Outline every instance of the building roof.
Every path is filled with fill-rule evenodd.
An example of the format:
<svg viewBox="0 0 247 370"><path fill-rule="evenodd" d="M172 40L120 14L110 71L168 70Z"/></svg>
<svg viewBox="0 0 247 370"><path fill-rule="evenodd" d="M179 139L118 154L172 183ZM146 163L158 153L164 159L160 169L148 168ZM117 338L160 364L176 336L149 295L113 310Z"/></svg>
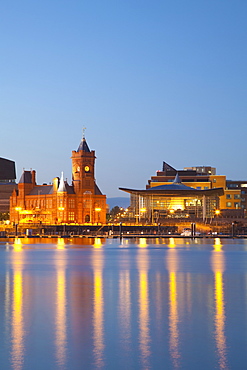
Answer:
<svg viewBox="0 0 247 370"><path fill-rule="evenodd" d="M85 152L90 152L90 150L86 141L85 137L83 137L78 148L77 152L81 151L81 150Z"/></svg>
<svg viewBox="0 0 247 370"><path fill-rule="evenodd" d="M31 171L26 171L24 170L19 181L19 183L32 183L32 176Z"/></svg>
<svg viewBox="0 0 247 370"><path fill-rule="evenodd" d="M41 186L36 186L32 189L28 195L44 195L53 194L53 185L39 185Z"/></svg>
<svg viewBox="0 0 247 370"><path fill-rule="evenodd" d="M102 193L97 185L95 183L95 195L102 195Z"/></svg>
<svg viewBox="0 0 247 370"><path fill-rule="evenodd" d="M182 184L178 174L177 174L173 182L174 183L152 187L148 189L144 190L131 189L123 188L118 188L121 190L130 193L134 193L142 195L147 194L145 195L176 196L204 196L202 195L208 196L217 195L219 196L224 194L224 192L223 188L204 189L204 190L192 188Z"/></svg>
<svg viewBox="0 0 247 370"><path fill-rule="evenodd" d="M14 181L16 179L15 162L4 158L0 158L0 180L2 181L6 181L10 180Z"/></svg>
<svg viewBox="0 0 247 370"><path fill-rule="evenodd" d="M150 191L154 191L165 190L165 191L170 190L178 190L182 191L187 190L195 190L194 188L187 186L183 184L182 183L178 173L177 173L175 178L174 181L170 184L166 184L153 187L152 187L146 190Z"/></svg>
<svg viewBox="0 0 247 370"><path fill-rule="evenodd" d="M178 171L173 167L167 163L163 161L163 167L162 171L164 172L169 171L176 171L174 172Z"/></svg>
<svg viewBox="0 0 247 370"><path fill-rule="evenodd" d="M40 186L35 186L30 192L28 195L48 195L53 194L53 185L38 185ZM73 186L68 185L68 184L65 180L64 185L65 183L65 191L69 194L75 194L73 187Z"/></svg>

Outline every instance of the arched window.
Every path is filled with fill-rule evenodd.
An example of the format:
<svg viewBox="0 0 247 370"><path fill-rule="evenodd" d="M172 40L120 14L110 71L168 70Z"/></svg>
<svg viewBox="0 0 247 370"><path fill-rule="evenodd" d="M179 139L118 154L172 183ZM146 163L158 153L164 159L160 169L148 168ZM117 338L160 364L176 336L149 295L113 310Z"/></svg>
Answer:
<svg viewBox="0 0 247 370"><path fill-rule="evenodd" d="M90 222L90 215L87 214L85 217L85 222Z"/></svg>

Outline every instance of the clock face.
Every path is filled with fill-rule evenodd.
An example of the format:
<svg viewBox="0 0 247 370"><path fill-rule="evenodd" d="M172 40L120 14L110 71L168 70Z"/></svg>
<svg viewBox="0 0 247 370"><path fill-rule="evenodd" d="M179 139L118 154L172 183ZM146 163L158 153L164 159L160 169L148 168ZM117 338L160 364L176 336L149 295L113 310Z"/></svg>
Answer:
<svg viewBox="0 0 247 370"><path fill-rule="evenodd" d="M84 168L86 172L89 172L90 169L89 166L85 166L85 168Z"/></svg>

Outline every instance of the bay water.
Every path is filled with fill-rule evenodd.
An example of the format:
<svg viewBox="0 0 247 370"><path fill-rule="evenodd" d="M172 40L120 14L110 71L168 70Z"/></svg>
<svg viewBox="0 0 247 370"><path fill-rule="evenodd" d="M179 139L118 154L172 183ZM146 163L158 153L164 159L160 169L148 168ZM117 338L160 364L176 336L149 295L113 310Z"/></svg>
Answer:
<svg viewBox="0 0 247 370"><path fill-rule="evenodd" d="M97 238L43 239L23 238L0 241L0 369L49 369L198 369L247 369L247 239L187 239L179 238L101 239Z"/></svg>

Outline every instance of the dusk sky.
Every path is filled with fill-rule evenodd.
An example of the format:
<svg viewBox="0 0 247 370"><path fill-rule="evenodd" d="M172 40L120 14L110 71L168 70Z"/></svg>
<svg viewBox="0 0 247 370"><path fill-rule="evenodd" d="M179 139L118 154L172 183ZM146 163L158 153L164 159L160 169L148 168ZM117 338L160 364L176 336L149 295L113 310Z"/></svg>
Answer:
<svg viewBox="0 0 247 370"><path fill-rule="evenodd" d="M190 166L210 165L217 168L217 174L226 174L227 178L247 180L246 146L247 120L247 0L161 1L81 1L46 0L40 1L10 1L1 1L0 10L1 54L0 63L0 97L1 147L0 156L16 161L18 182L23 168L37 170L37 184L48 183L62 172L71 184L71 151L78 148L82 135L82 127L86 127L86 137L89 147L96 151L96 178L101 191L109 197L126 196L118 187L144 188L149 178L162 168L163 160L178 169Z"/></svg>

